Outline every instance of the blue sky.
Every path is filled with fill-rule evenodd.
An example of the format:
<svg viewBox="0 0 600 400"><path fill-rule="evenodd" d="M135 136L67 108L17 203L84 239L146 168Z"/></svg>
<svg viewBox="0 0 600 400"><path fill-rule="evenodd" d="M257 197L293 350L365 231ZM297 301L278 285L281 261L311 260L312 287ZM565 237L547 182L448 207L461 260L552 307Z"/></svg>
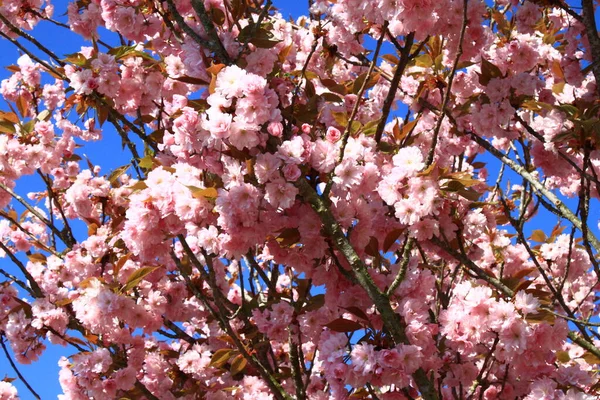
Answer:
<svg viewBox="0 0 600 400"><path fill-rule="evenodd" d="M20 370L44 400L54 398L62 392L58 380L58 369L57 362L61 356L67 356L73 353L71 349L50 345L38 362L25 366L19 366ZM114 131L107 129L101 142L88 144L78 154L84 154L95 164L103 166L103 173L107 173L116 167L129 163L130 156L128 152L114 151L121 148L120 140ZM54 51L60 56L78 51L82 45L90 45L90 43L79 40L76 35L70 34L62 28L58 28L47 22L41 22L33 33L41 42ZM275 0L274 3L286 17L290 15L296 17L306 12L306 2ZM0 40L0 66L13 65L20 54L12 44L4 40ZM26 177L18 182L17 192L24 194L30 190L34 190L40 187L40 181L36 178L30 178ZM556 218L546 213L540 213L536 221L536 228L545 230L553 226L556 222ZM67 2L63 0L53 1L56 19L64 22ZM0 353L0 379L6 375L16 377L4 357ZM22 399L32 399L33 397L20 381L15 381ZM14 269L8 260L2 258L0 265L10 271ZM493 170L498 167L498 162L487 157L481 160L488 162ZM507 178L513 183L521 183L516 175L508 173ZM590 220L592 226L597 233L596 222L598 218L598 212ZM0 80L5 78L10 74L5 70L0 70ZM5 110L5 105L0 105L0 109Z"/></svg>

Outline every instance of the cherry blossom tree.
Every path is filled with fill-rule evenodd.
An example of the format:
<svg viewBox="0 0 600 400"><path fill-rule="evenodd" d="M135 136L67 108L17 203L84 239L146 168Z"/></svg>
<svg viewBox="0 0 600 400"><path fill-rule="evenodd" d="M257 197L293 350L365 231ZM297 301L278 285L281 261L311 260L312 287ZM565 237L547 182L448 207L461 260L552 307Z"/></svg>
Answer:
<svg viewBox="0 0 600 400"><path fill-rule="evenodd" d="M27 382L16 365L35 362L49 344L66 346L60 366L61 399L466 399L595 399L600 395L599 281L598 199L600 195L600 44L592 0L575 4L554 0L309 0L304 18L289 20L267 0L78 0L61 9L44 0L5 0L0 3L0 35L22 53L0 86L4 100L0 117L0 274L0 341L16 375L38 399L34 382ZM108 172L83 156L85 147L95 140L117 145L106 154L126 152L132 163ZM47 47L35 26L53 24L58 34L87 41L77 53L65 55ZM9 377L0 383L0 399L19 398ZM39 184L32 192L21 183L25 176Z"/></svg>

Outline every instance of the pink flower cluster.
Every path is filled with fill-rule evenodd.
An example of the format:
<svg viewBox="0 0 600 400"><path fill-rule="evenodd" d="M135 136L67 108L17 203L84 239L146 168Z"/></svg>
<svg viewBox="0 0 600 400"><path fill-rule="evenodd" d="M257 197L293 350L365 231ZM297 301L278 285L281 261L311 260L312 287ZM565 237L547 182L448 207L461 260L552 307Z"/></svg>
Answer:
<svg viewBox="0 0 600 400"><path fill-rule="evenodd" d="M598 177L598 91L593 72L583 67L594 60L584 24L572 13L538 2L433 0L315 0L308 16L289 22L278 11L242 1L153 1L90 0L70 3L66 9L70 31L91 43L62 59L49 50L20 56L0 85L0 93L9 106L0 113L0 256L15 264L0 268L0 332L21 364L36 361L49 344L69 347L59 362L62 399L112 398L207 399L411 399L590 399L599 396L600 337L594 325L598 312L599 279L597 226ZM42 2L11 0L0 3L1 33L34 44L24 32L52 17L53 6ZM132 164L110 171L83 158L89 145L117 137ZM0 383L0 399L19 398L8 378ZM538 229L547 212L557 215L561 223L551 229ZM30 179L39 179L39 189L21 195Z"/></svg>

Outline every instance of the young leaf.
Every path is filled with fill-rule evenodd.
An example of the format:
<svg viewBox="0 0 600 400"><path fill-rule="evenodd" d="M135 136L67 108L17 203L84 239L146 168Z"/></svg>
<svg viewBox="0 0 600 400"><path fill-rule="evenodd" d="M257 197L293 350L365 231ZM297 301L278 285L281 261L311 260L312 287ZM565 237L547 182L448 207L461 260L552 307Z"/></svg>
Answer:
<svg viewBox="0 0 600 400"><path fill-rule="evenodd" d="M358 322L350 320L343 318L339 318L332 321L324 326L335 332L351 332L363 329L363 326Z"/></svg>
<svg viewBox="0 0 600 400"><path fill-rule="evenodd" d="M235 375L243 371L247 364L247 360L245 359L243 355L239 354L232 360L230 371L231 375Z"/></svg>
<svg viewBox="0 0 600 400"><path fill-rule="evenodd" d="M226 349L220 349L216 351L215 352L212 356L209 365L216 368L221 368L229 359L234 353L234 350L225 348Z"/></svg>
<svg viewBox="0 0 600 400"><path fill-rule="evenodd" d="M218 197L218 193L216 189L213 187L205 188L201 188L194 186L187 186L192 192L192 196L195 198L202 198L215 199Z"/></svg>
<svg viewBox="0 0 600 400"><path fill-rule="evenodd" d="M120 292L125 293L139 284L146 276L155 271L159 267L142 267L130 275L125 285L122 288Z"/></svg>
<svg viewBox="0 0 600 400"><path fill-rule="evenodd" d="M119 167L112 171L107 178L108 181L112 184L114 184L122 174L124 174L130 166L131 165L127 164Z"/></svg>

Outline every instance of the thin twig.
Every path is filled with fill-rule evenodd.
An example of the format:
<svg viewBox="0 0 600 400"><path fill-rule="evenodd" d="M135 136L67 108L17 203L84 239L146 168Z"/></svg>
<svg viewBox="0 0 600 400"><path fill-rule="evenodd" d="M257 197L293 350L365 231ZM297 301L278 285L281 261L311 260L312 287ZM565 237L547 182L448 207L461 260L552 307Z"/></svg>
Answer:
<svg viewBox="0 0 600 400"><path fill-rule="evenodd" d="M0 241L0 249L6 253L14 264L15 264L27 279L31 288L24 287L27 291L31 290L33 292L31 297L40 298L44 297L42 290L29 272L25 266L12 252L5 244Z"/></svg>
<svg viewBox="0 0 600 400"><path fill-rule="evenodd" d="M181 338L190 344L193 345L196 343L196 339L189 335L187 333L174 323L165 317L163 317L163 322L165 326L173 331L177 334L176 337Z"/></svg>
<svg viewBox="0 0 600 400"><path fill-rule="evenodd" d="M529 182L535 190L542 194L559 214L563 218L569 220L577 229L582 230L582 222L553 192L548 189L537 179L523 167L494 147L484 139L472 132L467 132L477 144L484 148L495 157ZM597 251L600 251L600 242L591 231L588 230L586 238Z"/></svg>
<svg viewBox="0 0 600 400"><path fill-rule="evenodd" d="M19 378L24 384L36 399L41 399L40 397L20 372L9 353L7 348L5 344L5 339L4 332L0 332L0 343L3 349L4 353L12 368L18 376Z"/></svg>
<svg viewBox="0 0 600 400"><path fill-rule="evenodd" d="M63 61L55 54L43 45L36 39L27 33L13 25L13 24L1 14L0 15L0 20L14 33L28 41L38 48L40 50L45 53L53 59L56 63L62 67L67 64Z"/></svg>
<svg viewBox="0 0 600 400"><path fill-rule="evenodd" d="M276 379L262 363L253 355L248 352L246 347L231 326L227 318L228 312L222 303L215 301L214 304L217 308L218 312L204 294L196 286L193 282L180 261L172 251L170 257L172 257L186 283L187 286L195 297L202 302L216 320L222 330L228 334L242 355L248 362L251 365L257 369L271 390L276 399L281 400L293 400L284 390Z"/></svg>
<svg viewBox="0 0 600 400"><path fill-rule="evenodd" d="M391 296L399 285L401 284L405 277L410 259L410 254L415 241L414 237L409 237L406 241L403 248L402 254L402 258L399 270L397 275L392 283L386 292L386 296Z"/></svg>
<svg viewBox="0 0 600 400"><path fill-rule="evenodd" d="M468 4L468 0L463 0L463 17L457 50L453 65L449 75L448 82L444 98L441 107L442 112L438 119L434 129L432 141L426 160L425 167L429 167L433 162L440 130L446 113L444 111L446 108L450 99L453 82L458 66L461 57L463 53L463 43L466 29L468 22L467 14Z"/></svg>
<svg viewBox="0 0 600 400"><path fill-rule="evenodd" d="M254 268L263 280L269 289L275 295L277 292L276 286L271 281L257 262L254 257L251 251L248 251L244 258L246 262Z"/></svg>
<svg viewBox="0 0 600 400"><path fill-rule="evenodd" d="M319 38L316 36L311 46L311 49L305 61L300 74L298 82L294 90L290 104L289 108L291 114L288 120L284 134L284 138L287 139L291 138L292 134L292 128L294 108L296 102L299 95L303 80L306 78L306 72L309 63L317 48Z"/></svg>
<svg viewBox="0 0 600 400"><path fill-rule="evenodd" d="M0 188L12 196L16 200L20 203L32 214L55 233L67 246L72 247L74 243L73 239L68 236L67 237L50 221L42 215L23 198L5 185L0 182Z"/></svg>
<svg viewBox="0 0 600 400"><path fill-rule="evenodd" d="M145 143L156 152L158 151L157 145L147 137L141 129L134 124L121 114L112 108L109 108L109 116L117 119L120 121L139 137ZM104 101L102 105L109 106Z"/></svg>
<svg viewBox="0 0 600 400"><path fill-rule="evenodd" d="M30 238L37 246L46 251L62 259L63 257L54 249L50 247L39 241L39 239L35 237L32 233L27 230L17 221L11 217L6 213L4 211L0 211L0 216L6 219L18 228L22 232Z"/></svg>
<svg viewBox="0 0 600 400"><path fill-rule="evenodd" d="M73 232L68 222L68 220L64 212L63 208L60 204L53 190L50 178L46 176L38 169L37 171L40 176L44 182L47 188L48 194L50 198L50 212L52 212L52 203L54 203L60 214L64 225L63 231L65 231L67 236L72 243L70 244L71 248L76 242Z"/></svg>
<svg viewBox="0 0 600 400"><path fill-rule="evenodd" d="M352 131L352 126L361 104L361 100L363 100L364 93L369 83L373 70L376 65L379 54L388 26L388 21L385 21L380 38L377 42L374 54L367 72L357 95L357 99L342 135L342 140L340 146L340 150L337 158L336 165L340 164L344 158L345 149ZM323 192L323 197L328 199L333 183L333 179L329 179Z"/></svg>
<svg viewBox="0 0 600 400"><path fill-rule="evenodd" d="M394 101L401 77L402 77L410 59L410 52L414 39L415 34L412 32L406 36L404 47L402 49L399 63L396 67L390 86L388 93L384 101L381 118L378 124L375 135L375 140L378 144L381 139L392 105Z"/></svg>
<svg viewBox="0 0 600 400"><path fill-rule="evenodd" d="M272 0L267 0L262 10L259 15L257 20L251 28L250 34L249 34L247 39L245 40L242 48L238 54L237 59L239 60L244 53L248 50L250 41L254 37L262 22L268 14L272 4Z"/></svg>
<svg viewBox="0 0 600 400"><path fill-rule="evenodd" d="M59 77L64 80L67 80L67 78L53 67L45 61L38 57L32 52L19 43L16 39L10 37L4 33L5 32L0 31L0 36L6 39L30 57L34 61L38 63L51 72L55 75Z"/></svg>

